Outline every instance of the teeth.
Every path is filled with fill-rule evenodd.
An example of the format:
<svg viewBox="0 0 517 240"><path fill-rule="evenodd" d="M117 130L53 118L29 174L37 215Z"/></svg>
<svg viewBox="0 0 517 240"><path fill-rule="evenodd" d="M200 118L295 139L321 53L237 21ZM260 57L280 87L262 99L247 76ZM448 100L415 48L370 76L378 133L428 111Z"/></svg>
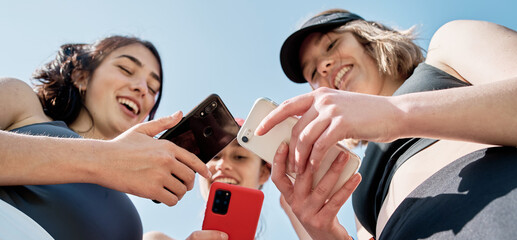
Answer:
<svg viewBox="0 0 517 240"><path fill-rule="evenodd" d="M337 74L334 80L334 84L335 88L339 88L339 85L340 87L342 81L342 77L351 69L351 66L349 66L341 69Z"/></svg>
<svg viewBox="0 0 517 240"><path fill-rule="evenodd" d="M139 113L139 109L137 104L134 102L128 99L124 98L118 98L118 102L125 105L129 106L132 110L135 115L137 115Z"/></svg>
<svg viewBox="0 0 517 240"><path fill-rule="evenodd" d="M221 182L231 184L236 185L238 184L236 180L232 178L219 178L214 181L215 182Z"/></svg>

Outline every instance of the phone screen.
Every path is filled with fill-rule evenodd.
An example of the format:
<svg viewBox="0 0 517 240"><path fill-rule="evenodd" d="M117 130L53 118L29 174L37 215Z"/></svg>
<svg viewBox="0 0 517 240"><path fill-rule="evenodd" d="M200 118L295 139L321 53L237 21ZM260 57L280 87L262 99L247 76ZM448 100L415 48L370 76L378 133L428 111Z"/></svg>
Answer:
<svg viewBox="0 0 517 240"><path fill-rule="evenodd" d="M205 163L209 161L236 137L239 130L239 126L222 101L217 95L212 94L195 108L174 127L163 134L160 138L169 140L173 142L177 145L193 153Z"/></svg>

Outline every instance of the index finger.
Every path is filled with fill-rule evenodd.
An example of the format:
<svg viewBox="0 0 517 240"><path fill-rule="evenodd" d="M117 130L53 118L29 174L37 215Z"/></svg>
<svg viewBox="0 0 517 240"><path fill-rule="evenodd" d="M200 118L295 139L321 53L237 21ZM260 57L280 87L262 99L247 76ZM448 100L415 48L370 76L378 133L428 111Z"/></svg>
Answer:
<svg viewBox="0 0 517 240"><path fill-rule="evenodd" d="M311 107L313 102L313 98L308 94L304 94L292 98L285 101L267 115L261 122L258 126L255 132L255 135L260 136L265 134L275 126L289 117L297 115L302 115Z"/></svg>
<svg viewBox="0 0 517 240"><path fill-rule="evenodd" d="M211 178L211 173L208 168L203 161L199 159L196 155L181 147L171 142L170 142L173 146L173 151L175 154L176 159L177 159L202 176L206 178ZM167 141L169 140L164 140Z"/></svg>

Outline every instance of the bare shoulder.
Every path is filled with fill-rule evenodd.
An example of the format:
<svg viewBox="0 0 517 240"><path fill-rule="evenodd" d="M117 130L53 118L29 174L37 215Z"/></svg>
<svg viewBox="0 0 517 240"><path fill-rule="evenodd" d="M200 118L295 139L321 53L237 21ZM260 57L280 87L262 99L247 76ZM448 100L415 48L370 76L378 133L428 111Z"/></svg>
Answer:
<svg viewBox="0 0 517 240"><path fill-rule="evenodd" d="M454 75L473 84L486 83L488 79L495 80L500 80L509 78L517 72L515 64L517 61L517 32L504 26L490 22L474 20L455 20L445 24L437 30L430 41L426 62L443 70Z"/></svg>
<svg viewBox="0 0 517 240"><path fill-rule="evenodd" d="M51 120L44 114L42 107L36 94L28 84L21 80L14 78L0 78L0 112L2 112L2 118L0 118L0 128L3 130L8 130L34 123Z"/></svg>

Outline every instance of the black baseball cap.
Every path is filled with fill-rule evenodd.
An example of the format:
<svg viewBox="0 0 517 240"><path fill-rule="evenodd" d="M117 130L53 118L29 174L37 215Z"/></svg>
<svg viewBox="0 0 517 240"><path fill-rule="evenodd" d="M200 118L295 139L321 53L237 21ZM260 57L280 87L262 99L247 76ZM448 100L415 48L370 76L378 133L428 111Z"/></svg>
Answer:
<svg viewBox="0 0 517 240"><path fill-rule="evenodd" d="M301 28L289 36L282 45L280 53L280 60L283 71L290 80L296 83L303 83L307 82L303 75L299 59L299 51L302 43L308 35L314 32L327 32L354 20L364 20L363 18L353 13L345 12L337 12L333 13L325 14L313 17L303 24Z"/></svg>

